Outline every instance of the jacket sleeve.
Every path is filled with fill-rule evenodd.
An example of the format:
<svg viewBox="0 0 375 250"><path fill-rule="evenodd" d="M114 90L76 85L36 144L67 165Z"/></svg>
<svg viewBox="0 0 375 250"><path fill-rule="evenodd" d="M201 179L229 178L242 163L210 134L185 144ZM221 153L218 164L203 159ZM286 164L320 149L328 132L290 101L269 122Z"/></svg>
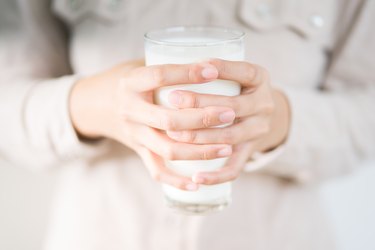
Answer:
<svg viewBox="0 0 375 250"><path fill-rule="evenodd" d="M15 164L19 164L36 168L58 165L63 161L73 159L93 150L90 146L80 142L71 123L68 108L68 101L71 88L78 77L70 74L67 49L67 37L62 26L50 13L48 1L18 1L6 0L0 2L0 151L0 157Z"/></svg>
<svg viewBox="0 0 375 250"><path fill-rule="evenodd" d="M375 22L375 1L351 1L353 2L361 2L353 12L353 18L342 27L342 32L338 39L322 88L318 90L284 89L291 104L292 121L288 140L284 146L284 152L273 162L260 170L269 174L273 174L302 182L309 182L328 178L350 172L362 165L362 162L375 159L375 30L372 26Z"/></svg>

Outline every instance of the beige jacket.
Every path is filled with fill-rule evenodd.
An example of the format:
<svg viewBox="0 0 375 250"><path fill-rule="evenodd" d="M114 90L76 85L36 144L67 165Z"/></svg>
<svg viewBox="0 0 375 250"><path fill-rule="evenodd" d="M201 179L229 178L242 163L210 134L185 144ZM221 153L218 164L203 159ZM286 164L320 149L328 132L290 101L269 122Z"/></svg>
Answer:
<svg viewBox="0 0 375 250"><path fill-rule="evenodd" d="M45 245L46 250L85 250L104 249L157 250L182 249L190 250L213 249L218 250L271 249L284 250L334 249L334 244L316 192L319 181L351 172L363 160L375 157L375 29L375 1L371 0L309 0L97 0L1 0L0 8L0 156L16 165L26 166L34 169L53 168L58 169L60 177ZM187 217L173 213L164 206L159 185L152 181L139 158L127 148L112 141L88 144L79 141L72 127L67 108L70 89L79 77L92 74L120 62L143 56L143 32L158 27L193 24L208 24L241 28L246 31L247 60L264 66L270 71L273 84L286 92L292 105L292 125L284 153L275 161L254 172L245 172L234 184L233 204L223 212L208 217Z"/></svg>

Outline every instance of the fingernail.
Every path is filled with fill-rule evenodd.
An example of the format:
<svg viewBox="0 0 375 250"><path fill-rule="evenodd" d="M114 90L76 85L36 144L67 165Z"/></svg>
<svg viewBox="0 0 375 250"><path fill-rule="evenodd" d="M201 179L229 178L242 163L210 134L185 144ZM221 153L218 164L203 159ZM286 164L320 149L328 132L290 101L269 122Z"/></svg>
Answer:
<svg viewBox="0 0 375 250"><path fill-rule="evenodd" d="M172 91L169 95L168 97L169 103L177 106L181 104L182 102L182 96L179 92L175 91Z"/></svg>
<svg viewBox="0 0 375 250"><path fill-rule="evenodd" d="M222 123L226 123L233 122L234 118L235 120L235 115L234 111L228 111L224 112L220 114L219 115L219 119Z"/></svg>
<svg viewBox="0 0 375 250"><path fill-rule="evenodd" d="M168 131L166 132L169 137L173 139L179 139L181 136L182 132L176 131Z"/></svg>
<svg viewBox="0 0 375 250"><path fill-rule="evenodd" d="M202 70L201 74L203 78L208 79L214 79L218 77L218 71L215 67L211 66L206 67Z"/></svg>
<svg viewBox="0 0 375 250"><path fill-rule="evenodd" d="M232 153L232 148L228 146L228 147L223 148L217 152L217 156L219 157L223 157L230 156Z"/></svg>
<svg viewBox="0 0 375 250"><path fill-rule="evenodd" d="M190 183L185 186L186 190L190 191L194 191L198 190L198 185L194 183Z"/></svg>
<svg viewBox="0 0 375 250"><path fill-rule="evenodd" d="M193 176L192 179L193 182L199 184L203 184L205 180L203 177L197 176Z"/></svg>

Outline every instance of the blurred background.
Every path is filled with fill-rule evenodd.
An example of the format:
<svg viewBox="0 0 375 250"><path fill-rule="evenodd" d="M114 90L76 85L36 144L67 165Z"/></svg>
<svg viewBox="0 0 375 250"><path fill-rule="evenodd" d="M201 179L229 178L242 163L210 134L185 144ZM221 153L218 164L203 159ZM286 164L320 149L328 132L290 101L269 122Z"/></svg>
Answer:
<svg viewBox="0 0 375 250"><path fill-rule="evenodd" d="M42 246L43 238L46 229L50 204L53 198L54 184L57 178L57 172L30 172L29 170L10 166L5 163L0 161L0 250L40 250ZM375 250L375 162L367 162L361 170L349 176L345 176L328 182L321 187L321 196L324 205L331 219L338 245L340 250Z"/></svg>

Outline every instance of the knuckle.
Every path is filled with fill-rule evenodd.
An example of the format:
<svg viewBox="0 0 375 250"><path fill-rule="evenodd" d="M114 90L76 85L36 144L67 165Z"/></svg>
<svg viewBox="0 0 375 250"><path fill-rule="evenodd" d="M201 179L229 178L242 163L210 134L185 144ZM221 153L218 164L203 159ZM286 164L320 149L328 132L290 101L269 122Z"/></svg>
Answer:
<svg viewBox="0 0 375 250"><path fill-rule="evenodd" d="M197 72L199 72L199 69L197 65L193 64L192 64L188 66L188 81L191 82L195 82L199 81L199 75L201 75Z"/></svg>
<svg viewBox="0 0 375 250"><path fill-rule="evenodd" d="M186 134L184 136L185 139L186 137L186 142L190 143L194 143L196 142L197 134L195 131L185 131L182 133Z"/></svg>
<svg viewBox="0 0 375 250"><path fill-rule="evenodd" d="M202 124L204 128L206 128L210 127L210 126L212 122L211 114L207 112L205 112L202 119Z"/></svg>
<svg viewBox="0 0 375 250"><path fill-rule="evenodd" d="M250 81L256 84L256 85L260 85L262 83L262 79L268 74L266 70L261 66L254 64L253 63L253 67L249 71L250 77Z"/></svg>
<svg viewBox="0 0 375 250"><path fill-rule="evenodd" d="M167 159L168 160L176 160L176 154L174 148L177 148L173 146L175 144L169 144L166 146L165 147L163 151L163 158Z"/></svg>
<svg viewBox="0 0 375 250"><path fill-rule="evenodd" d="M154 170L156 171L153 171L149 174L151 174L151 178L156 181L159 182L162 180L162 175L160 171L158 170Z"/></svg>
<svg viewBox="0 0 375 250"><path fill-rule="evenodd" d="M223 129L222 133L223 139L223 143L232 144L236 143L235 142L235 133L232 129L228 128L229 129Z"/></svg>
<svg viewBox="0 0 375 250"><path fill-rule="evenodd" d="M236 111L240 110L241 107L239 99L234 97L226 97L226 101L233 110Z"/></svg>
<svg viewBox="0 0 375 250"><path fill-rule="evenodd" d="M267 115L271 115L275 110L275 106L273 102L267 102L262 108L262 112Z"/></svg>
<svg viewBox="0 0 375 250"><path fill-rule="evenodd" d="M200 156L200 159L203 160L207 160L211 159L210 156L210 152L209 152L206 150L202 152Z"/></svg>
<svg viewBox="0 0 375 250"><path fill-rule="evenodd" d="M218 68L222 70L224 69L225 65L223 60L217 58L213 58L209 60L208 63L209 63L216 66Z"/></svg>
<svg viewBox="0 0 375 250"><path fill-rule="evenodd" d="M188 92L183 95L183 106L186 108L198 108L199 106L199 100L195 93L192 93Z"/></svg>
<svg viewBox="0 0 375 250"><path fill-rule="evenodd" d="M232 181L238 178L239 174L239 172L235 166L234 165L230 165L225 168L225 172L223 172L221 178L220 178L222 182Z"/></svg>
<svg viewBox="0 0 375 250"><path fill-rule="evenodd" d="M162 85L165 81L165 70L163 66L156 66L151 69L152 80L159 85Z"/></svg>
<svg viewBox="0 0 375 250"><path fill-rule="evenodd" d="M218 184L219 182L219 178L215 176L212 176L206 180L205 183L205 184L210 185Z"/></svg>
<svg viewBox="0 0 375 250"><path fill-rule="evenodd" d="M258 72L256 65L254 65L248 64L248 67L246 71L247 73L247 81L250 82L254 82L254 79L255 81L257 74L257 70Z"/></svg>
<svg viewBox="0 0 375 250"><path fill-rule="evenodd" d="M180 181L181 182L177 182L173 184L173 186L179 189L183 190L187 189L184 187L186 186L185 183L184 183Z"/></svg>
<svg viewBox="0 0 375 250"><path fill-rule="evenodd" d="M270 129L270 125L268 122L263 126L263 130L264 134L268 134L270 132L271 128Z"/></svg>
<svg viewBox="0 0 375 250"><path fill-rule="evenodd" d="M260 135L265 135L269 133L270 131L270 126L268 122L264 122L263 124L259 126L258 133Z"/></svg>
<svg viewBox="0 0 375 250"><path fill-rule="evenodd" d="M130 115L126 108L122 108L121 108L117 110L117 116L118 114L117 118L118 117L117 119L120 119L120 121L125 123L130 122L132 121L131 114Z"/></svg>
<svg viewBox="0 0 375 250"><path fill-rule="evenodd" d="M197 108L200 106L199 99L195 94L191 93L188 97L189 98L189 102L190 106L188 107Z"/></svg>
<svg viewBox="0 0 375 250"><path fill-rule="evenodd" d="M168 114L164 113L160 115L159 122L159 127L164 130L172 130L172 131L176 130L176 126L174 120Z"/></svg>
<svg viewBox="0 0 375 250"><path fill-rule="evenodd" d="M229 171L228 174L228 180L231 181L232 181L238 178L239 174L239 172L233 169Z"/></svg>

